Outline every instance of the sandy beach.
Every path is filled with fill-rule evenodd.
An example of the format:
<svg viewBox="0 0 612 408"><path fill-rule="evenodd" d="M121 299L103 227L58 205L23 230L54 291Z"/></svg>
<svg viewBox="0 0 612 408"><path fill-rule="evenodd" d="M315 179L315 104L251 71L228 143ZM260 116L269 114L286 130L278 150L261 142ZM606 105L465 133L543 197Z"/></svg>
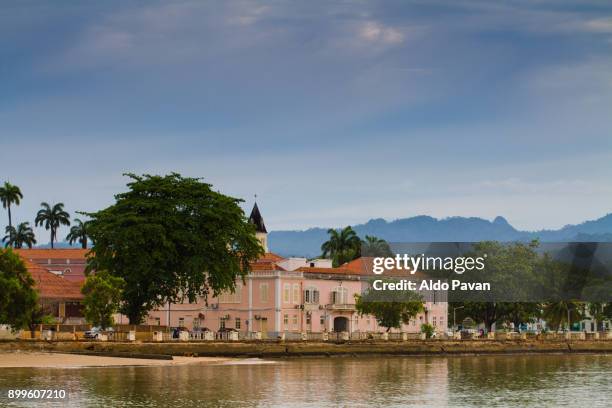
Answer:
<svg viewBox="0 0 612 408"><path fill-rule="evenodd" d="M176 357L172 360L159 360L134 358L112 357L54 353L26 352L4 352L0 354L0 368L69 368L92 367L136 366L168 366L194 364L214 364L227 362L232 359L219 357Z"/></svg>

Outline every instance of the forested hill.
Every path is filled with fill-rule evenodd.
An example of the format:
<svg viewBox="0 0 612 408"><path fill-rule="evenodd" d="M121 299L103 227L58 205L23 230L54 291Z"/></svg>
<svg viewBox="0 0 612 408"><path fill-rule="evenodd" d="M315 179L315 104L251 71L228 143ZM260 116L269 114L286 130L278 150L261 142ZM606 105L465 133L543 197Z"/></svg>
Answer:
<svg viewBox="0 0 612 408"><path fill-rule="evenodd" d="M442 219L438 219L428 216L419 216L389 221L382 219L373 219L364 224L352 226L361 238L367 235L373 235L384 239L390 242L413 242L448 241L469 242L487 240L509 241L516 240L529 240L537 238L543 242L552 241L612 241L612 213L595 220L589 221L576 225L569 225L557 230L525 231L517 230L502 217L498 217L491 221L480 218L453 217ZM298 231L272 231L269 235L269 242L270 250L284 256L297 256L314 257L320 255L320 246L327 238L327 228L313 228L308 230Z"/></svg>

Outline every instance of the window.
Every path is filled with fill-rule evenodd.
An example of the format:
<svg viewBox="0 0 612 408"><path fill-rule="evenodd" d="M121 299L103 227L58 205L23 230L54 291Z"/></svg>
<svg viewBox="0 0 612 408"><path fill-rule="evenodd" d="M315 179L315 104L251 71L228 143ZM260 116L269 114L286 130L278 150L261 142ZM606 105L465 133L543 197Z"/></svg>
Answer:
<svg viewBox="0 0 612 408"><path fill-rule="evenodd" d="M291 286L289 283L285 283L284 285L283 294L283 302L286 303L290 303L290 298Z"/></svg>
<svg viewBox="0 0 612 408"><path fill-rule="evenodd" d="M193 321L193 328L196 329L200 328L200 319L198 318L194 318Z"/></svg>
<svg viewBox="0 0 612 408"><path fill-rule="evenodd" d="M443 317L440 317L439 322L440 327L444 327L444 321Z"/></svg>
<svg viewBox="0 0 612 408"><path fill-rule="evenodd" d="M234 293L227 291L223 293L219 296L219 303L240 303L241 301L242 287L243 287L242 282L240 282L236 284Z"/></svg>
<svg viewBox="0 0 612 408"><path fill-rule="evenodd" d="M178 322L178 326L181 327L185 327L185 322L184 318L179 318Z"/></svg>
<svg viewBox="0 0 612 408"><path fill-rule="evenodd" d="M325 325L325 317L326 316L322 315L320 317L320 325L323 326Z"/></svg>
<svg viewBox="0 0 612 408"><path fill-rule="evenodd" d="M155 325L159 326L161 325L161 321L159 317L157 317L153 320L155 321Z"/></svg>
<svg viewBox="0 0 612 408"><path fill-rule="evenodd" d="M235 327L236 329L240 329L241 327L241 319L237 317L235 319Z"/></svg>
<svg viewBox="0 0 612 408"><path fill-rule="evenodd" d="M300 285L298 284L293 284L293 303L295 304L299 304L300 302Z"/></svg>
<svg viewBox="0 0 612 408"><path fill-rule="evenodd" d="M298 317L297 315L293 315L292 319L292 323L294 326L298 324Z"/></svg>
<svg viewBox="0 0 612 408"><path fill-rule="evenodd" d="M311 324L311 314L307 314L306 317L306 324L309 325Z"/></svg>
<svg viewBox="0 0 612 408"><path fill-rule="evenodd" d="M434 316L432 322L433 322L433 326L436 327L437 325L437 320L436 316Z"/></svg>
<svg viewBox="0 0 612 408"><path fill-rule="evenodd" d="M319 292L316 287L311 286L304 290L304 302L308 304L318 304L319 302Z"/></svg>
<svg viewBox="0 0 612 408"><path fill-rule="evenodd" d="M284 318L283 321L285 325L288 325L289 321L289 316L288 314L284 314Z"/></svg>
<svg viewBox="0 0 612 408"><path fill-rule="evenodd" d="M331 294L332 300L331 298L331 303L334 304L347 304L348 302L348 292L347 288L342 287L340 286L341 287L336 287Z"/></svg>
<svg viewBox="0 0 612 408"><path fill-rule="evenodd" d="M260 293L260 302L263 303L267 303L269 294L268 291L268 283L261 283L259 287Z"/></svg>
<svg viewBox="0 0 612 408"><path fill-rule="evenodd" d="M219 322L220 324L220 329L225 329L226 325L226 319L223 317L221 317Z"/></svg>

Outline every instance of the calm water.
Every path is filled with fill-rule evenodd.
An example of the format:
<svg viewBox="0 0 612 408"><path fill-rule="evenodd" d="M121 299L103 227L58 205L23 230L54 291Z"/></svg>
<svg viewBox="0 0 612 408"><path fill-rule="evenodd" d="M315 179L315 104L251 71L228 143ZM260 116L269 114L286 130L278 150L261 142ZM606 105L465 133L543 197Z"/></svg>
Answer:
<svg viewBox="0 0 612 408"><path fill-rule="evenodd" d="M276 360L269 364L231 364L208 366L150 367L67 369L1 369L0 374L0 391L9 388L66 388L70 396L69 402L55 406L79 406L180 407L213 406L241 407L246 406L310 407L343 406L359 407L363 406L502 407L545 406L612 407L612 355L530 355L525 356L337 358ZM12 404L0 397L0 406L41 406L41 402Z"/></svg>

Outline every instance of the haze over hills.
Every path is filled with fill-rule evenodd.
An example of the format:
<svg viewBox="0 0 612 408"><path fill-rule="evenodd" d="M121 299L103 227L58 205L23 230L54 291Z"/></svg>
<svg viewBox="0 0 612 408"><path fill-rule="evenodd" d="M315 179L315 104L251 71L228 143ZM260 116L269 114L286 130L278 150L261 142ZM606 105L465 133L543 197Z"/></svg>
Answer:
<svg viewBox="0 0 612 408"><path fill-rule="evenodd" d="M515 229L505 218L498 216L492 221L475 217L451 217L443 219L438 219L428 216L418 216L388 221L381 219L372 219L366 223L352 226L362 239L365 235L373 235L391 242L438 242L445 241L470 242L486 240L509 241L528 241L536 238L543 242L580 241L595 241L612 242L612 214L607 214L601 218L576 225L567 225L557 230L523 231ZM270 250L283 256L296 256L315 257L320 255L320 246L328 237L327 228L313 228L301 231L271 231L268 238Z"/></svg>

